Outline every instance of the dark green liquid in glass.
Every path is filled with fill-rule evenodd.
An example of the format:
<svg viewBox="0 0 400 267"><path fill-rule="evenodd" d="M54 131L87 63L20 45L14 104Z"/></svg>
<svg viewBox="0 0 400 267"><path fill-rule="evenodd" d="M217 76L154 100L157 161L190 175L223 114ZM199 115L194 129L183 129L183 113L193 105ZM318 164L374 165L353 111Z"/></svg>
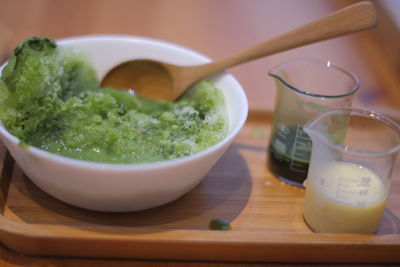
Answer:
<svg viewBox="0 0 400 267"><path fill-rule="evenodd" d="M308 135L305 133L300 125L288 127L281 124L273 134L271 139L269 148L268 167L273 174L288 183L300 186L302 185L307 176L311 151L311 141Z"/></svg>

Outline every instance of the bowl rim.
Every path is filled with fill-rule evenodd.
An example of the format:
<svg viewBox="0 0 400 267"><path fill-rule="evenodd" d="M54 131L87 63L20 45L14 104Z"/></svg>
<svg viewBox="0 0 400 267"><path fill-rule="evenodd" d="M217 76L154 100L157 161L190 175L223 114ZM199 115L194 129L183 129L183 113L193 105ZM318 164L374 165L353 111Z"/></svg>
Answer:
<svg viewBox="0 0 400 267"><path fill-rule="evenodd" d="M167 166L172 167L201 158L214 151L218 150L229 143L238 133L242 128L248 116L248 100L243 88L236 78L229 71L224 71L223 73L215 75L214 77L228 77L240 88L239 92L243 111L238 118L234 119L239 122L236 127L230 130L223 140L201 151L191 155L168 160L145 163L115 163L99 162L83 160L68 157L49 152L30 145L26 146L22 144L20 140L9 132L0 121L0 134L16 145L28 152L51 161L66 165L89 169L114 170L153 170L163 168ZM67 44L83 40L110 39L128 41L138 41L147 42L155 44L160 44L186 51L209 62L213 61L210 58L197 51L179 44L155 38L133 35L105 34L95 34L91 35L80 35L63 38L55 40L57 44ZM8 62L7 60L0 67L0 79L1 77L1 71Z"/></svg>

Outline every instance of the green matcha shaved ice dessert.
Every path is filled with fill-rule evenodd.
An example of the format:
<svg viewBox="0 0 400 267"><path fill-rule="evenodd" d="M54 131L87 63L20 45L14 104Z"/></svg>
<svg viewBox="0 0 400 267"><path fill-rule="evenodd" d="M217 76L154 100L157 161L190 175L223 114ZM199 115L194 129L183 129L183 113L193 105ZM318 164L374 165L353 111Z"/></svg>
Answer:
<svg viewBox="0 0 400 267"><path fill-rule="evenodd" d="M85 55L59 46L50 38L32 37L27 39L15 49L14 53L3 70L0 82L0 119L6 129L21 140L21 142L53 153L77 159L100 162L117 163L146 163L173 159L194 154L214 145L226 136L228 129L226 110L222 92L210 82L205 80L196 84L176 102L156 101L132 94L128 91L109 88L100 88L96 72Z"/></svg>

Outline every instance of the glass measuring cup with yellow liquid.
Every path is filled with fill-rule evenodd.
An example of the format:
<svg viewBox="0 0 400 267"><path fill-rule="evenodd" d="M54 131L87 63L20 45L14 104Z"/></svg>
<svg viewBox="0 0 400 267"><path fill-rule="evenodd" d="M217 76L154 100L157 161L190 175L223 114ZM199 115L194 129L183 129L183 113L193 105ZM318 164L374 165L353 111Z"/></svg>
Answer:
<svg viewBox="0 0 400 267"><path fill-rule="evenodd" d="M306 186L304 206L304 219L311 229L317 232L373 234L379 227L388 195L390 184L390 179L397 152L400 148L400 126L388 117L375 112L351 108L336 108L322 113L307 123L304 128L312 140L312 149Z"/></svg>

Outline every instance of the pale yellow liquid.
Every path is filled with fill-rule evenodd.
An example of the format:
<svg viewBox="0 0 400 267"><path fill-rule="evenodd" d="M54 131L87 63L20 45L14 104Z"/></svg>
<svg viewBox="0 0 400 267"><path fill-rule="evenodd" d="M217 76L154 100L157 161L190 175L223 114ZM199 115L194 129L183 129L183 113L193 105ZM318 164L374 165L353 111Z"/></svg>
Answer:
<svg viewBox="0 0 400 267"><path fill-rule="evenodd" d="M350 233L371 234L375 232L379 226L384 209L387 197L387 191L385 186L379 177L375 173L368 169L359 165L340 161L328 164L315 173L311 172L311 176L306 186L304 209L304 217L308 225L316 232L337 233Z"/></svg>

